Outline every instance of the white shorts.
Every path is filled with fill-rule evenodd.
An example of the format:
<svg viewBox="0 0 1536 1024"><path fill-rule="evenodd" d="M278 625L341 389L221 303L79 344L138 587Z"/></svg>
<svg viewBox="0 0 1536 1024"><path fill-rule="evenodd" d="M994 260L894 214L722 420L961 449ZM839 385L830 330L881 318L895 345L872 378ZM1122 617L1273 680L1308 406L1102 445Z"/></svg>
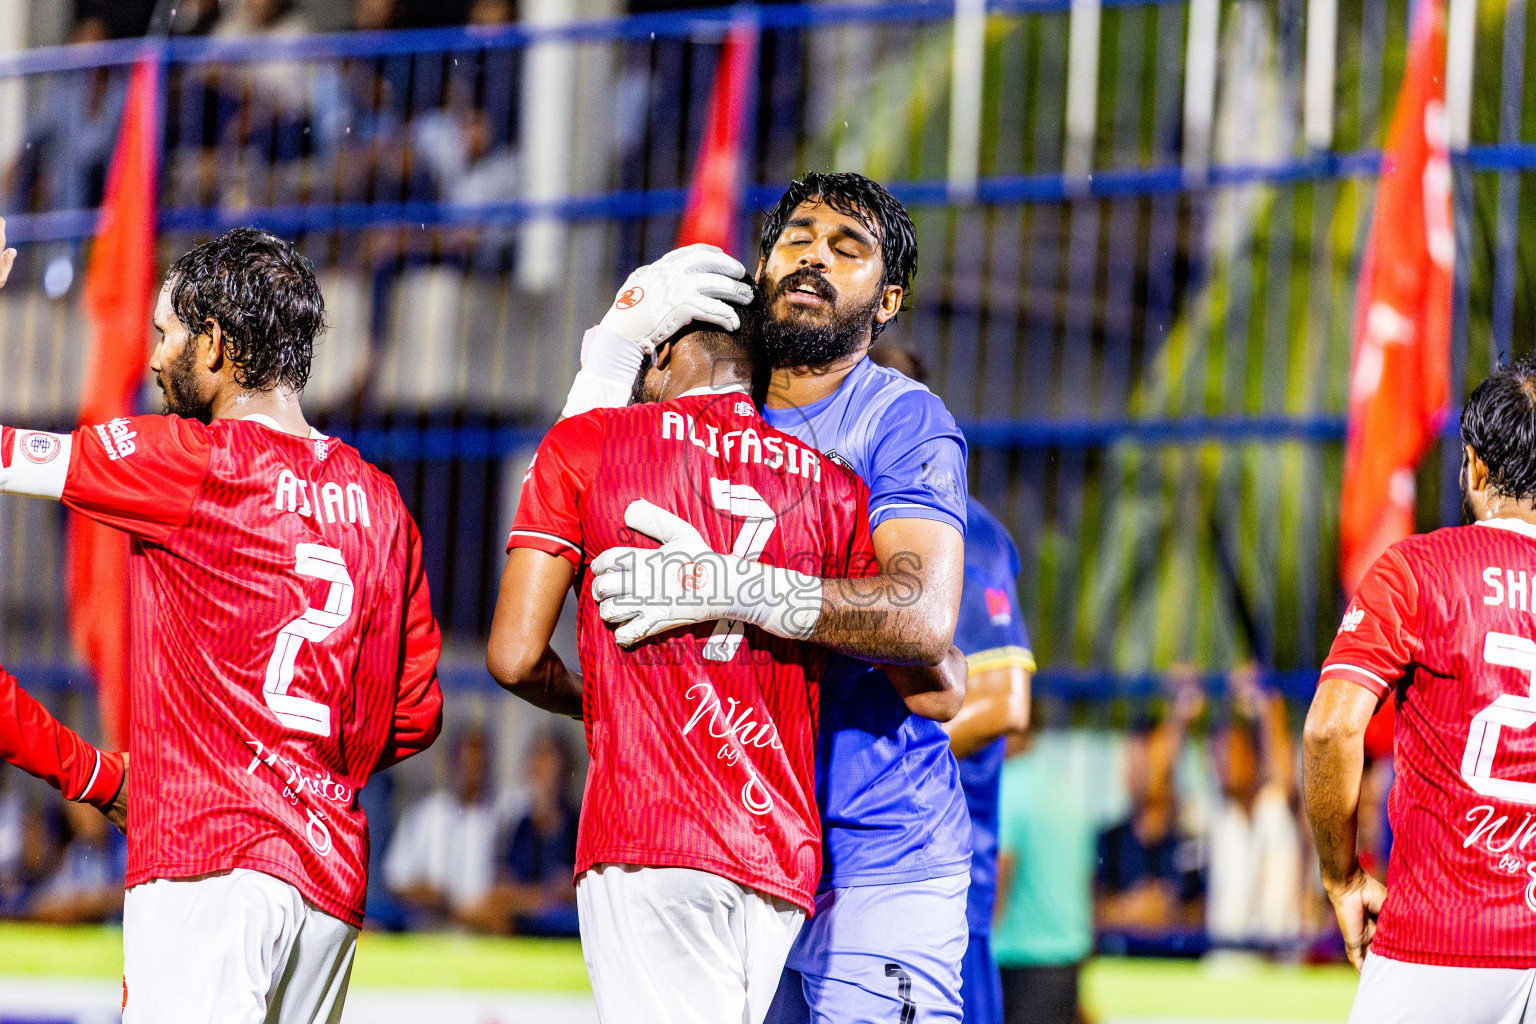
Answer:
<svg viewBox="0 0 1536 1024"><path fill-rule="evenodd" d="M1536 1008L1532 998L1536 977L1536 969L1469 968L1427 965L1398 961L1368 952L1350 1017L1350 1024L1536 1024Z"/></svg>
<svg viewBox="0 0 1536 1024"><path fill-rule="evenodd" d="M257 871L238 869L228 873L190 881L156 880L128 889L124 909L124 1024L333 1024L341 1018L359 930L311 906L291 884Z"/></svg>
<svg viewBox="0 0 1536 1024"><path fill-rule="evenodd" d="M641 867L609 864L583 872L576 889L583 952L601 1023L619 1024L761 1024L773 999L788 952L805 918L804 911L786 901L756 892L712 873L686 868Z"/></svg>

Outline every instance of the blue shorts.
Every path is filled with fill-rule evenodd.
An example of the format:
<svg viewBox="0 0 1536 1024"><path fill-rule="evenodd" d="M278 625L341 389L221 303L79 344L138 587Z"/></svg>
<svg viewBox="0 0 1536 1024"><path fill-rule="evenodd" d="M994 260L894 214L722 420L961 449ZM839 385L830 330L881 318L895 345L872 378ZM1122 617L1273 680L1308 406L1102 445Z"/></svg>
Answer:
<svg viewBox="0 0 1536 1024"><path fill-rule="evenodd" d="M926 1024L936 1022L962 1023L961 968L969 938L966 911L969 872L934 879L887 885L853 886L817 894L815 915L804 925L789 955L781 985L766 1019L767 1024Z"/></svg>
<svg viewBox="0 0 1536 1024"><path fill-rule="evenodd" d="M1003 1024L1004 1018L1000 970L991 953L989 936L974 933L970 934L962 969L965 1024Z"/></svg>

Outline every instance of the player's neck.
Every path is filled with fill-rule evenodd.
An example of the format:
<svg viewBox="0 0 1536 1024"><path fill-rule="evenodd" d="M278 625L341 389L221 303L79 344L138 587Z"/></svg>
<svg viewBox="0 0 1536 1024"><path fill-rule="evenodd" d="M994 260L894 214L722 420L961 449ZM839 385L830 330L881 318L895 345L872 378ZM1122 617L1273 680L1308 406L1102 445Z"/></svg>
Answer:
<svg viewBox="0 0 1536 1024"><path fill-rule="evenodd" d="M1516 520L1536 527L1536 507L1526 502L1509 502L1489 507L1485 520Z"/></svg>
<svg viewBox="0 0 1536 1024"><path fill-rule="evenodd" d="M830 363L812 366L780 367L772 371L765 405L770 408L787 408L804 407L834 394L853 370L866 356L869 345L863 345L850 354Z"/></svg>
<svg viewBox="0 0 1536 1024"><path fill-rule="evenodd" d="M303 414L297 393L285 388L278 388L271 391L254 391L236 388L231 388L217 395L212 406L211 420L230 419L243 419L259 415L272 422L280 431L302 437L310 436L311 428Z"/></svg>

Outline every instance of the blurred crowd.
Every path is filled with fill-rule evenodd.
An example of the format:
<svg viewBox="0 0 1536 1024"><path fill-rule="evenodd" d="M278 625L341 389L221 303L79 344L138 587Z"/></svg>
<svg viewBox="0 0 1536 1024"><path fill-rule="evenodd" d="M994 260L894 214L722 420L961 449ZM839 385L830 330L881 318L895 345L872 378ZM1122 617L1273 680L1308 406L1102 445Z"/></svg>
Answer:
<svg viewBox="0 0 1536 1024"><path fill-rule="evenodd" d="M1012 739L1001 787L999 878L993 951L1001 967L1010 1019L1062 1019L1059 1007L1077 1005L1078 973L1090 953L1276 958L1310 962L1343 960L1343 947L1321 884L1299 788L1295 722L1283 697L1264 688L1259 671L1247 666L1229 674L1224 700L1209 700L1196 673L1176 670L1162 714L1135 716L1118 736L1088 729L1041 729L1048 714L1038 701L1028 734ZM1384 879L1391 838L1386 815L1392 772L1390 758L1368 763L1360 820L1361 864ZM1118 759L1121 786L1106 785L1105 762Z"/></svg>
<svg viewBox="0 0 1536 1024"><path fill-rule="evenodd" d="M1230 674L1223 698L1210 700L1194 672L1175 672L1160 714L1141 712L1109 728L1050 720L1068 710L1037 700L1029 733L1013 738L1002 782L998 897L993 947L1014 996L1075 986L1078 969L1093 950L1144 955L1259 954L1295 960L1338 959L1343 955L1320 884L1297 785L1296 722L1282 697L1265 689L1258 671L1246 667ZM371 926L390 929L457 929L491 934L576 935L573 870L584 757L580 735L562 722L541 720L518 752L514 782L498 785L492 732L476 721L456 725L441 743L434 780L402 782L397 771L382 774L362 793L374 836L369 912ZM0 769L0 916L56 922L109 921L121 912L125 841L97 812L61 802L11 769ZM1371 871L1384 872L1390 840L1385 817L1391 762L1381 759L1368 767L1361 825L1362 860Z"/></svg>

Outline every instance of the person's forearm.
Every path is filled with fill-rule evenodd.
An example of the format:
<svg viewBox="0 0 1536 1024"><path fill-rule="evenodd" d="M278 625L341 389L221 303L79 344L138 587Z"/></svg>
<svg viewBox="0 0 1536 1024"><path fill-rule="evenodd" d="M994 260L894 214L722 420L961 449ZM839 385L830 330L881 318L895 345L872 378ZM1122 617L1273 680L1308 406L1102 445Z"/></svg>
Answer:
<svg viewBox="0 0 1536 1024"><path fill-rule="evenodd" d="M536 707L580 721L583 715L582 681L580 676L571 672L552 648L547 646L540 657L530 668L513 674L499 672L493 661L491 668L492 674L505 689Z"/></svg>
<svg viewBox="0 0 1536 1024"><path fill-rule="evenodd" d="M956 623L956 610L949 601L924 600L921 582L916 575L898 573L862 579L822 579L821 612L807 639L841 653L887 664L937 667L948 657Z"/></svg>
<svg viewBox="0 0 1536 1024"><path fill-rule="evenodd" d="M1327 885L1343 884L1357 871L1358 806L1364 765L1364 748L1360 738L1326 720L1316 721L1309 716L1304 738L1303 776L1305 802L1313 833L1323 879Z"/></svg>
<svg viewBox="0 0 1536 1024"><path fill-rule="evenodd" d="M885 666L886 673L910 711L918 716L941 722L949 722L961 711L966 697L967 683L967 667L965 658L958 648L951 646L949 653L937 666Z"/></svg>
<svg viewBox="0 0 1536 1024"><path fill-rule="evenodd" d="M90 803L100 808L110 807L126 776L121 755L99 750L58 721L0 668L0 758L49 783L68 799Z"/></svg>

